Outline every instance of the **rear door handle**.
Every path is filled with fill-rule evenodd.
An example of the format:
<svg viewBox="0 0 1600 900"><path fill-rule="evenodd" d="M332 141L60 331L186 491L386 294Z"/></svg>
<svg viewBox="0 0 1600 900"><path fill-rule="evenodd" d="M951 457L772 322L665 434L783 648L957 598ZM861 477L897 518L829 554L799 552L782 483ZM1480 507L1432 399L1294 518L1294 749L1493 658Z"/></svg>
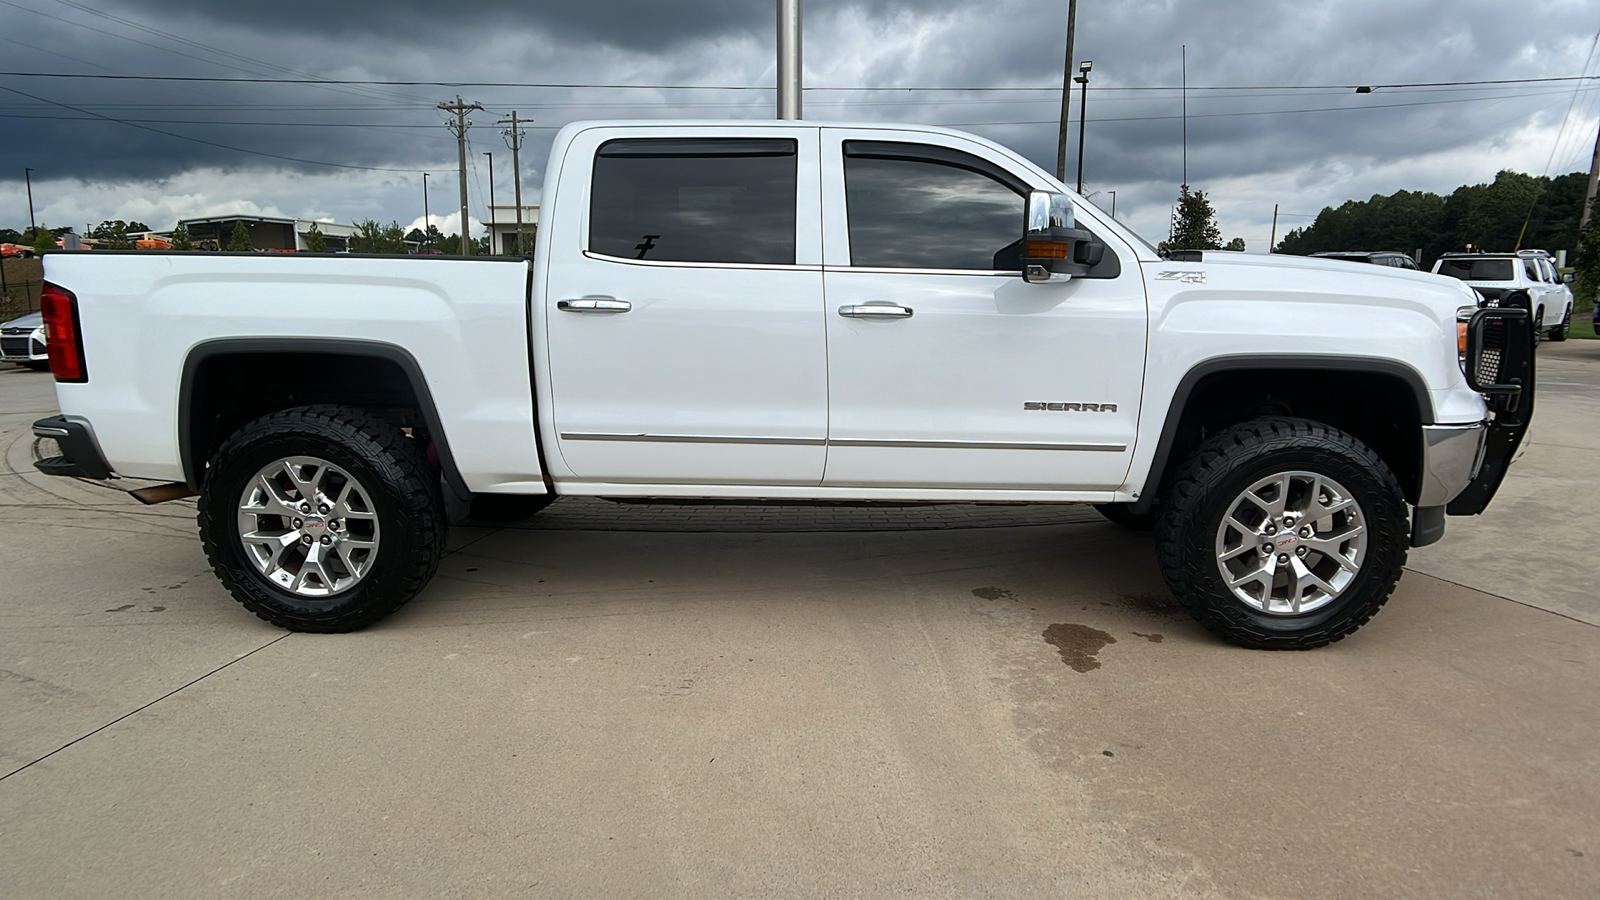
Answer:
<svg viewBox="0 0 1600 900"><path fill-rule="evenodd" d="M558 310L579 313L623 313L631 310L631 303L608 296L590 296L577 299L566 299L557 301Z"/></svg>
<svg viewBox="0 0 1600 900"><path fill-rule="evenodd" d="M843 317L881 319L904 319L912 317L914 313L914 309L882 301L875 301L864 304L840 306L837 313Z"/></svg>

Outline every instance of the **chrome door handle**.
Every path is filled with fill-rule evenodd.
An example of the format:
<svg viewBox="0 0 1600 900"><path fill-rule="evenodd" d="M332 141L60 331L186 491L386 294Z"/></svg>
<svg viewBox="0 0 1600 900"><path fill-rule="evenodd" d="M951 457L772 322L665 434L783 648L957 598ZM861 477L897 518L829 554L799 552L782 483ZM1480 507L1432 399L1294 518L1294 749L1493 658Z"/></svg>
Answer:
<svg viewBox="0 0 1600 900"><path fill-rule="evenodd" d="M623 313L631 310L631 303L610 297L597 296L557 301L558 310L580 313Z"/></svg>
<svg viewBox="0 0 1600 900"><path fill-rule="evenodd" d="M915 311L911 308L879 301L856 305L847 305L839 307L838 314L845 317L858 318L891 319L903 319L912 317Z"/></svg>

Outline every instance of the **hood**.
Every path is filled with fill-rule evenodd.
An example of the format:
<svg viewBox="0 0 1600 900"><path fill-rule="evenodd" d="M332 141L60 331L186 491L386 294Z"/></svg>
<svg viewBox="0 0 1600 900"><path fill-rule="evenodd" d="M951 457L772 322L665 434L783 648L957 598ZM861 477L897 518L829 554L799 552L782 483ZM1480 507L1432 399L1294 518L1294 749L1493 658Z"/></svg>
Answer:
<svg viewBox="0 0 1600 900"><path fill-rule="evenodd" d="M1256 254L1231 251L1203 251L1200 262L1165 259L1142 263L1147 271L1156 275L1171 270L1205 270L1214 274L1209 280L1212 285L1228 284L1255 289L1277 288L1294 292L1320 293L1358 297L1394 297L1424 304L1453 319L1456 308L1477 305L1478 295L1472 288L1460 280L1427 272L1361 262L1283 254Z"/></svg>
<svg viewBox="0 0 1600 900"><path fill-rule="evenodd" d="M15 327L33 329L43 326L42 312L35 311L22 316L0 324L0 328L11 328Z"/></svg>

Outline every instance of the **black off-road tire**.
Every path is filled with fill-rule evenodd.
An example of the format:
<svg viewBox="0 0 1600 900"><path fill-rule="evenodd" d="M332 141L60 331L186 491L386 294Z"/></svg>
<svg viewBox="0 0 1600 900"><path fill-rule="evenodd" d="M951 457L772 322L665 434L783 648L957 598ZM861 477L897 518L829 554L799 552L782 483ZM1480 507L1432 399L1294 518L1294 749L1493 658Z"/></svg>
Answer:
<svg viewBox="0 0 1600 900"><path fill-rule="evenodd" d="M1543 309L1541 308L1532 312L1531 325L1531 333L1532 343L1535 348L1542 342L1544 331L1542 323L1543 319Z"/></svg>
<svg viewBox="0 0 1600 900"><path fill-rule="evenodd" d="M1550 331L1548 335L1548 340L1552 342L1562 342L1567 340L1570 333L1572 309L1569 306L1560 325Z"/></svg>
<svg viewBox="0 0 1600 900"><path fill-rule="evenodd" d="M557 499L553 494L537 495L513 494L493 494L482 493L473 495L470 505L469 518L486 523L509 523L524 520L542 511Z"/></svg>
<svg viewBox="0 0 1600 900"><path fill-rule="evenodd" d="M1408 509L1398 481L1386 463L1366 445L1342 431L1305 419L1273 417L1240 424L1208 440L1183 465L1166 494L1156 529L1158 559L1164 578L1185 609L1207 629L1229 641L1251 648L1276 650L1316 648L1340 640L1364 625L1389 599L1401 575L1409 544ZM1344 485L1361 508L1370 540L1361 567L1347 588L1327 605L1301 615L1274 615L1257 610L1235 597L1222 579L1216 547L1218 531L1233 502L1251 485L1278 472L1305 471L1327 476Z"/></svg>
<svg viewBox="0 0 1600 900"><path fill-rule="evenodd" d="M1132 503L1109 503L1107 504L1097 504L1093 507L1107 520L1128 530L1139 532L1147 532L1153 529L1158 516L1157 510L1153 508L1145 513L1134 513L1131 509Z"/></svg>
<svg viewBox="0 0 1600 900"><path fill-rule="evenodd" d="M198 521L204 549L213 569L235 599L261 619L291 631L326 633L352 632L379 621L413 598L429 581L438 567L447 533L437 477L420 446L390 422L358 408L318 404L285 410L250 422L227 438L212 458L203 480L198 506ZM269 581L248 558L238 534L238 510L247 482L274 460L297 456L317 457L347 471L368 494L377 517L380 539L368 572L351 588L324 598L301 597Z"/></svg>

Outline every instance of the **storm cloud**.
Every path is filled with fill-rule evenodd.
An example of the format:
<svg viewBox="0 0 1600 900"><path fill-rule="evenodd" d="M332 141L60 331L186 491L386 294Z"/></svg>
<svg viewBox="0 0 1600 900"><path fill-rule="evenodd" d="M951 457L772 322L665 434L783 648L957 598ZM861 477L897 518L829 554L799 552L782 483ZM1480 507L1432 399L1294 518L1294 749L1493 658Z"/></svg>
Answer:
<svg viewBox="0 0 1600 900"><path fill-rule="evenodd" d="M27 224L22 168L32 167L39 218L56 225L133 217L167 229L178 216L252 210L332 219L419 220L425 170L435 217L456 208L455 145L435 105L458 94L487 108L472 118L471 209L481 217L489 186L485 151L494 153L496 199L510 200L510 154L493 123L513 109L532 120L522 161L525 197L539 187L549 138L562 123L591 118L763 118L772 116L774 4L768 0L592 0L586 3L446 4L407 1L222 5L186 0L134 4L109 0L1 1L0 71L0 90L0 227ZM1493 0L1274 3L1267 0L1086 0L1079 4L1077 59L1092 59L1084 190L1104 207L1115 190L1118 215L1152 238L1165 236L1167 210L1185 176L1180 54L1187 47L1187 181L1212 195L1226 236L1240 234L1264 250L1273 203L1282 207L1279 235L1325 205L1400 189L1448 190L1507 168L1555 174L1586 166L1600 110L1600 82L1417 86L1421 83L1562 78L1600 71L1590 54L1600 18L1585 1L1533 0L1512 10ZM810 119L950 124L999 140L1053 170L1067 3L1038 0L809 1L805 5L806 116ZM48 78L65 74L400 81L424 84L325 85ZM1076 167L1077 95L1067 180ZM916 91L928 87L1007 90Z"/></svg>

